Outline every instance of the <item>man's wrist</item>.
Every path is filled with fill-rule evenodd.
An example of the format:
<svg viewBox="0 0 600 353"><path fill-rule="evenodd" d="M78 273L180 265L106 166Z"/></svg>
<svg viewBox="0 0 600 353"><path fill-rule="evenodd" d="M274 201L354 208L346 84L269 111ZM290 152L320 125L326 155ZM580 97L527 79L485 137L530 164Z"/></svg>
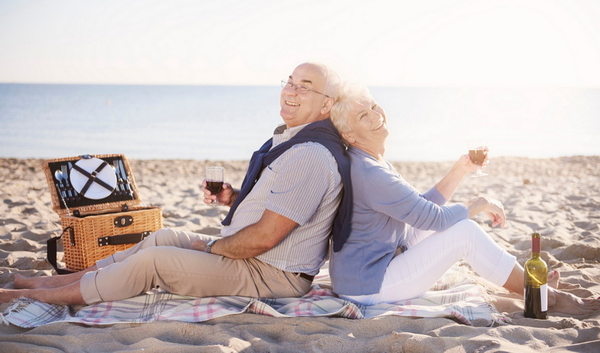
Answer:
<svg viewBox="0 0 600 353"><path fill-rule="evenodd" d="M206 246L205 251L205 252L210 253L212 253L212 247L214 244L218 239L213 239L209 241Z"/></svg>

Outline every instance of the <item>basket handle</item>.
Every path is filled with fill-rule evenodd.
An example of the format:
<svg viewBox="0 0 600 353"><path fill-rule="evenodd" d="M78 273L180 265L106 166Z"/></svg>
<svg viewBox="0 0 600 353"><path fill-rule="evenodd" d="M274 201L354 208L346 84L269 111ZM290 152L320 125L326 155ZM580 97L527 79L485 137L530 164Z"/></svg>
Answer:
<svg viewBox="0 0 600 353"><path fill-rule="evenodd" d="M71 235L73 236L73 227L66 227L59 236L51 238L52 239L47 240L47 259L48 261L59 275L72 273L75 272L65 269L59 268L57 262L57 241L63 236L66 231L70 230Z"/></svg>

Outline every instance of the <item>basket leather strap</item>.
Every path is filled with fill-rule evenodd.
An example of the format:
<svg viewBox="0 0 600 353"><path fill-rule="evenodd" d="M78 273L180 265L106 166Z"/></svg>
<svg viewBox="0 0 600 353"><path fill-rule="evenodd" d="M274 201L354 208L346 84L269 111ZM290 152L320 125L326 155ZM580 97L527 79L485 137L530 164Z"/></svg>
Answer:
<svg viewBox="0 0 600 353"><path fill-rule="evenodd" d="M102 247L103 246L111 245L132 244L139 242L148 236L152 232L148 231L143 232L139 233L127 234L110 236L98 237L98 246Z"/></svg>
<svg viewBox="0 0 600 353"><path fill-rule="evenodd" d="M71 229L72 233L72 227L66 227L63 231L59 236L51 238L52 239L47 240L47 259L48 261L59 275L72 273L75 271L66 270L68 269L59 268L57 262L57 242L63 235L67 230Z"/></svg>

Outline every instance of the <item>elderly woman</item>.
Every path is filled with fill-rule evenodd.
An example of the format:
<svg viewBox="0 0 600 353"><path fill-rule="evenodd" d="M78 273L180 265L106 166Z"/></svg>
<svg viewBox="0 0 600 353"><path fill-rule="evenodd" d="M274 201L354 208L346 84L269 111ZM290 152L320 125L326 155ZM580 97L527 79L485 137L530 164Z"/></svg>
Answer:
<svg viewBox="0 0 600 353"><path fill-rule="evenodd" d="M352 187L354 201L350 236L343 244L335 243L330 259L330 273L334 291L344 298L366 305L395 302L420 296L426 291L457 261L464 260L482 277L513 292L523 295L524 278L523 268L516 262L516 258L498 246L480 226L469 218L483 211L491 218L493 226L505 226L506 217L501 202L483 197L478 197L466 203L446 204L465 175L477 169L468 156L462 156L435 186L421 194L405 181L384 157L386 139L388 135L385 111L373 100L365 86L346 84L341 87L340 95L331 112L332 121L348 145L351 162ZM574 314L588 313L600 308L598 300L582 299L550 287L548 301L551 310ZM551 275L551 285L557 286L559 273L555 271Z"/></svg>

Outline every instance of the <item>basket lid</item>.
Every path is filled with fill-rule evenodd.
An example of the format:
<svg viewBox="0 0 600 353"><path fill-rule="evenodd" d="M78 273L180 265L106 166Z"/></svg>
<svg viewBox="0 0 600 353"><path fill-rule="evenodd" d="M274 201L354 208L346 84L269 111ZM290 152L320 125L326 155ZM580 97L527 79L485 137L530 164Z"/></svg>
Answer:
<svg viewBox="0 0 600 353"><path fill-rule="evenodd" d="M83 215L92 213L115 212L134 207L141 204L133 175L127 159L124 155L118 154L108 155L87 155L48 160L43 161L43 167L52 197L53 208L59 215L72 214L79 214Z"/></svg>

